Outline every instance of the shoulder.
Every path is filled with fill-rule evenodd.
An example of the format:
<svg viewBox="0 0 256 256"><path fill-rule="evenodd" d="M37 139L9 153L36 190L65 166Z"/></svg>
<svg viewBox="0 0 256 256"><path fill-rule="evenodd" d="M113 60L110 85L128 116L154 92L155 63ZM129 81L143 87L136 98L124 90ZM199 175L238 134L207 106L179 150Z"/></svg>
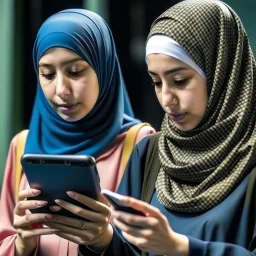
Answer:
<svg viewBox="0 0 256 256"><path fill-rule="evenodd" d="M150 158L154 158L155 153L153 152L158 151L158 141L161 134L161 132L156 132L156 133L149 135L145 137L136 145L134 150L137 157L138 157L145 160L146 158L146 156L148 153Z"/></svg>
<svg viewBox="0 0 256 256"><path fill-rule="evenodd" d="M156 131L150 124L142 123L143 127L142 125L138 132L136 138L136 144L141 141L141 140L147 136L152 135L156 133Z"/></svg>
<svg viewBox="0 0 256 256"><path fill-rule="evenodd" d="M27 134L28 134L28 130L26 129L24 130L23 130L14 135L11 140L10 144L10 148L16 148L18 143L19 143L20 140L26 140Z"/></svg>
<svg viewBox="0 0 256 256"><path fill-rule="evenodd" d="M141 139L136 145L134 149L134 150L136 153L136 154L139 158L143 158L146 155L150 139L153 135L154 134L149 134L151 135L148 135Z"/></svg>

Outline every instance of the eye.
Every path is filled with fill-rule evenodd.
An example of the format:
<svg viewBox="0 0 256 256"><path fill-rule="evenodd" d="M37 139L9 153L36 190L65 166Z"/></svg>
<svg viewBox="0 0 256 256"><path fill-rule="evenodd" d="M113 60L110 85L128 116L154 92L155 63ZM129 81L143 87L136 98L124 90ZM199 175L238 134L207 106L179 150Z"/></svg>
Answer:
<svg viewBox="0 0 256 256"><path fill-rule="evenodd" d="M74 71L70 71L68 72L69 76L78 77L81 75L84 70L83 68L82 70Z"/></svg>
<svg viewBox="0 0 256 256"><path fill-rule="evenodd" d="M51 80L55 77L55 73L51 73L45 74L41 73L41 77L42 75L45 79L50 80Z"/></svg>
<svg viewBox="0 0 256 256"><path fill-rule="evenodd" d="M187 84L188 79L180 79L178 80L174 80L174 84L177 86L183 86Z"/></svg>
<svg viewBox="0 0 256 256"><path fill-rule="evenodd" d="M157 87L161 87L162 83L161 81L153 81L153 80L150 82L152 86Z"/></svg>

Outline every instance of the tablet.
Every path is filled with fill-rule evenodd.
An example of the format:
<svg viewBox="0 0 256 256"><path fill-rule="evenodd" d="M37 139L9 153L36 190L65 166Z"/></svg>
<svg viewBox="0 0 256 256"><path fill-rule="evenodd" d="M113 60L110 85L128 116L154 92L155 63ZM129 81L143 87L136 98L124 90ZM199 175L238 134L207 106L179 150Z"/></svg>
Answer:
<svg viewBox="0 0 256 256"><path fill-rule="evenodd" d="M62 208L60 211L54 212L49 209L49 207L57 204L53 201L56 199L61 199L81 207L88 209L86 206L69 197L66 193L68 191L73 191L87 196L96 200L98 199L101 190L100 185L100 181L95 160L92 156L86 155L59 155L37 154L24 154L21 159L21 164L30 186L32 188L41 190L41 194L32 198L28 198L28 200L45 200L49 202L46 206L35 209L31 209L31 213L54 213L66 216L85 220L84 219Z"/></svg>

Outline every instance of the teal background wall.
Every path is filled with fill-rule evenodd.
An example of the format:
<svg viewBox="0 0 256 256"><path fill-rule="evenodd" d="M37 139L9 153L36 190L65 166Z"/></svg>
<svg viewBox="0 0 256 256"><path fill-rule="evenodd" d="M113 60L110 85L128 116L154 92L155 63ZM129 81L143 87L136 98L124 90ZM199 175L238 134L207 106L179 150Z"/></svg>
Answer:
<svg viewBox="0 0 256 256"><path fill-rule="evenodd" d="M0 0L0 29L1 33L0 40L0 87L0 166L1 170L0 175L0 180L2 180L2 175L5 164L8 146L11 134L11 119L12 107L13 103L11 99L12 84L13 68L13 63L12 58L13 54L12 49L13 51L13 0Z"/></svg>
<svg viewBox="0 0 256 256"><path fill-rule="evenodd" d="M22 88L21 83L23 76L23 70L22 59L23 47L21 38L23 37L22 24L23 17L22 8L23 0L0 0L0 29L1 33L0 42L0 97L0 188L1 186L2 178L9 146L11 138L19 131L23 129L23 121L21 116L23 100L21 96Z"/></svg>
<svg viewBox="0 0 256 256"><path fill-rule="evenodd" d="M250 42L255 56L256 54L256 5L256 1L254 0L244 0L246 1L238 0L227 0L223 1L225 2L233 8L235 12L239 15L247 32Z"/></svg>
<svg viewBox="0 0 256 256"><path fill-rule="evenodd" d="M107 23L108 21L108 0L84 0L84 5L83 3L84 8L95 12L97 13L104 18Z"/></svg>

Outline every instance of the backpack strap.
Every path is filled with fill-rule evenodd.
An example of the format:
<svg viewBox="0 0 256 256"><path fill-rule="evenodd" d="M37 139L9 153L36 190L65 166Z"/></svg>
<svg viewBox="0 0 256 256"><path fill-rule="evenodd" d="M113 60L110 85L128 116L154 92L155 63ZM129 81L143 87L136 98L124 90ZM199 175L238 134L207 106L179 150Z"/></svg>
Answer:
<svg viewBox="0 0 256 256"><path fill-rule="evenodd" d="M143 126L152 126L148 123L142 122L144 123L140 123L133 126L128 130L124 141L122 153L121 158L121 164L120 171L118 177L118 183L117 183L118 185L122 177L126 167L126 165L128 161L133 149L136 142L136 138L139 131Z"/></svg>
<svg viewBox="0 0 256 256"><path fill-rule="evenodd" d="M24 152L25 144L28 132L28 130L24 130L20 132L17 138L16 152L15 157L15 170L14 177L15 191L15 195L16 201L18 196L19 191L19 187L23 169L22 168L20 161L22 156Z"/></svg>
<svg viewBox="0 0 256 256"><path fill-rule="evenodd" d="M141 200L142 200L149 203L150 202L154 192L155 188L155 182L160 169L160 164L158 147L158 143L161 132L157 132L157 133L153 135L150 139L147 151L146 160L145 165L143 182L141 196Z"/></svg>
<svg viewBox="0 0 256 256"><path fill-rule="evenodd" d="M147 151L145 166L144 171L144 175L142 188L141 197L140 199L145 202L150 203L151 200L155 189L155 182L157 178L160 168L159 154L158 147L158 143L161 132L157 132L157 133L153 135L150 139ZM141 256L146 256L149 254L146 252L141 252Z"/></svg>

